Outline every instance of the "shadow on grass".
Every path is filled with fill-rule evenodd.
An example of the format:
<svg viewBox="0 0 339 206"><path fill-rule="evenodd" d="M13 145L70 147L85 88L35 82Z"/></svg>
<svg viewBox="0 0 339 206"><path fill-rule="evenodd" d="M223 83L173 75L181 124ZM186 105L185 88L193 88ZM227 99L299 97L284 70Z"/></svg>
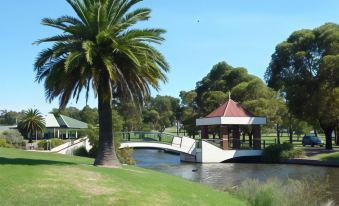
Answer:
<svg viewBox="0 0 339 206"><path fill-rule="evenodd" d="M68 162L59 161L47 160L32 159L20 158L8 158L0 157L0 165L73 165L76 163Z"/></svg>

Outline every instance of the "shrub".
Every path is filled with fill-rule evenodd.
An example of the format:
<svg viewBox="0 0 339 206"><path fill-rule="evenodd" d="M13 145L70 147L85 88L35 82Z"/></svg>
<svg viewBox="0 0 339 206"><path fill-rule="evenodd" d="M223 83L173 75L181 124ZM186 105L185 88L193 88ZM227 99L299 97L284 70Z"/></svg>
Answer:
<svg viewBox="0 0 339 206"><path fill-rule="evenodd" d="M56 147L65 143L69 141L68 140L64 140L56 138L52 138L51 140L50 138L51 148L52 148Z"/></svg>
<svg viewBox="0 0 339 206"><path fill-rule="evenodd" d="M327 191L327 185L322 182L317 181L313 180L295 180L289 179L286 183L278 179L269 179L264 182L254 179L248 179L243 181L240 186L233 189L230 192L236 195L240 198L246 200L250 205L257 206L294 206L296 205L301 206L316 206L321 205L326 202L331 203L328 199L329 195L326 191Z"/></svg>
<svg viewBox="0 0 339 206"><path fill-rule="evenodd" d="M0 147L8 147L8 144L6 143L6 139L2 138L0 138Z"/></svg>
<svg viewBox="0 0 339 206"><path fill-rule="evenodd" d="M45 140L42 140L38 141L38 149L41 150L46 150L47 148L47 141Z"/></svg>
<svg viewBox="0 0 339 206"><path fill-rule="evenodd" d="M6 130L5 132L4 130L0 136L0 138L6 139L5 140L8 148L9 147L22 148L26 145L25 144L24 138L19 131L15 130Z"/></svg>
<svg viewBox="0 0 339 206"><path fill-rule="evenodd" d="M38 142L38 149L42 150L46 150L49 149L49 145L48 144L50 144L50 147L51 149L67 142L69 140L64 140L56 138L51 138L53 139L49 139L49 143L48 142L47 140L42 140Z"/></svg>
<svg viewBox="0 0 339 206"><path fill-rule="evenodd" d="M82 147L79 147L75 149L72 151L73 155L77 156L88 157L89 157L89 153L86 148L85 146L80 146Z"/></svg>
<svg viewBox="0 0 339 206"><path fill-rule="evenodd" d="M124 164L128 164L130 165L135 164L135 159L134 161L133 154L134 150L131 148L125 148L123 149L117 149L117 155L120 162Z"/></svg>
<svg viewBox="0 0 339 206"><path fill-rule="evenodd" d="M277 144L271 145L267 147L263 150L262 159L263 161L267 162L276 163L281 161L282 160L303 156L304 154L303 150L299 149L294 149L294 146L291 144L286 142L282 144Z"/></svg>

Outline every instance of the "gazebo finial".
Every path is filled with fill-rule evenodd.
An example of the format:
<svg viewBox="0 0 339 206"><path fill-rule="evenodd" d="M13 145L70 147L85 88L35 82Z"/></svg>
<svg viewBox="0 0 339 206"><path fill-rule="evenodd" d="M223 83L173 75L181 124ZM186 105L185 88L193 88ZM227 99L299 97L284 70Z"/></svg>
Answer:
<svg viewBox="0 0 339 206"><path fill-rule="evenodd" d="M231 100L231 91L229 91L229 100Z"/></svg>

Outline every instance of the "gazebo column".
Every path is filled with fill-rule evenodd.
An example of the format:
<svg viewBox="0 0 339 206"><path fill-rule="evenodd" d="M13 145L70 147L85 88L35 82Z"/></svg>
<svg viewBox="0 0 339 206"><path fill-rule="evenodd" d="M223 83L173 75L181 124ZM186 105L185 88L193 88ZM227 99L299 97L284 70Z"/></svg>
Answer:
<svg viewBox="0 0 339 206"><path fill-rule="evenodd" d="M233 130L232 134L233 138L233 149L240 149L241 144L240 143L240 135L239 126L237 125L235 126L233 126Z"/></svg>
<svg viewBox="0 0 339 206"><path fill-rule="evenodd" d="M201 126L201 139L208 139L208 126Z"/></svg>
<svg viewBox="0 0 339 206"><path fill-rule="evenodd" d="M223 150L228 150L229 148L229 142L228 127L225 125L221 125L220 128L220 145Z"/></svg>
<svg viewBox="0 0 339 206"><path fill-rule="evenodd" d="M253 125L253 148L256 150L260 150L261 148L261 129L260 125Z"/></svg>

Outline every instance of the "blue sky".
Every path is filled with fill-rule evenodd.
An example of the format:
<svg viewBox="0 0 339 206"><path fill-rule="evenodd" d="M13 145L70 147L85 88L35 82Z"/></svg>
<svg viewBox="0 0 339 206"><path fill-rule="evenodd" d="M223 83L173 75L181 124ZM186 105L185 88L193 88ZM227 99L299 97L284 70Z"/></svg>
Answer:
<svg viewBox="0 0 339 206"><path fill-rule="evenodd" d="M196 82L206 75L214 64L221 61L225 61L234 67L241 66L247 68L249 72L262 78L276 45L287 38L293 31L304 28L315 28L326 22L339 23L339 1L333 0L322 1L312 0L288 0L282 1L260 0L255 1L245 0L230 1L226 0L146 0L139 5L151 8L153 12L150 20L140 25L142 27L159 27L167 30L165 43L158 48L166 57L171 67L171 71L168 75L169 81L161 87L159 94L177 96L181 90L190 90L195 88ZM36 40L59 32L39 24L43 17L56 17L66 14L73 14L70 8L64 0L35 0L31 1L21 0L2 1L0 9L0 76L0 110L4 109L17 111L29 108L38 108L45 114L58 105L57 99L50 104L45 99L43 85L34 82L33 62L37 55L45 46L31 45ZM84 97L78 103L71 101L69 105L81 108L85 105ZM89 102L90 106L97 106L96 100L92 96ZM152 91L153 96L159 93Z"/></svg>

